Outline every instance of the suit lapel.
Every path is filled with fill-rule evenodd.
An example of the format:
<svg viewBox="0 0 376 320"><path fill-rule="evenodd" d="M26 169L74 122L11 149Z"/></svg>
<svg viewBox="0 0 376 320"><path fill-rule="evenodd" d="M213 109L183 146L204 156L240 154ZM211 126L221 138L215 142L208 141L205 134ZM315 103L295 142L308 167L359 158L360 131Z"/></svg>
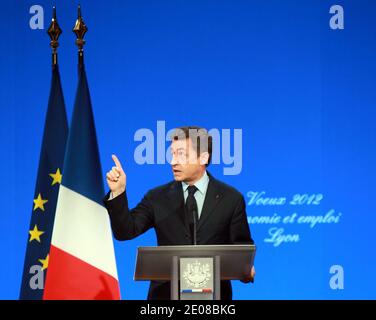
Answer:
<svg viewBox="0 0 376 320"><path fill-rule="evenodd" d="M198 225L197 230L199 230L201 226L205 223L210 215L216 207L222 198L223 195L214 178L210 175L209 176L209 182L203 206Z"/></svg>
<svg viewBox="0 0 376 320"><path fill-rule="evenodd" d="M169 205L178 216L182 223L185 228L186 231L189 232L188 223L186 220L186 218L184 206L184 198L183 189L181 183L179 182L174 181L171 185L168 194L167 192L167 196L169 203Z"/></svg>

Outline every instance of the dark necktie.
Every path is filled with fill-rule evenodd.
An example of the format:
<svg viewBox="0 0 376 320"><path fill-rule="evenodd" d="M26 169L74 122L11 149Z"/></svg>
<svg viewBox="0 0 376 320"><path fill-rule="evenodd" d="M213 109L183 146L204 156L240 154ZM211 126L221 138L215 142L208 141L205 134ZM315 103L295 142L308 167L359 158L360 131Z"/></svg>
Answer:
<svg viewBox="0 0 376 320"><path fill-rule="evenodd" d="M198 220L198 211L197 204L196 200L194 196L195 192L198 190L196 186L192 185L193 186L188 186L188 196L186 200L186 206L187 218L191 232L193 241L193 244L197 244L196 237L196 231Z"/></svg>

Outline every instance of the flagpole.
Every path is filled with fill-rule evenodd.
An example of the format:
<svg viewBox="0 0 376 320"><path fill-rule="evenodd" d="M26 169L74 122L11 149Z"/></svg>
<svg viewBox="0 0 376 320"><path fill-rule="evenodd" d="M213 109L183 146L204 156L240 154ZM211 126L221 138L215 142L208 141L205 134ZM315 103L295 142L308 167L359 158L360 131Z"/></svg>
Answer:
<svg viewBox="0 0 376 320"><path fill-rule="evenodd" d="M78 48L78 60L79 68L82 68L84 64L84 53L83 48L85 44L85 42L84 38L85 34L88 30L82 18L81 13L81 8L79 4L78 6L78 16L72 31L76 34L77 38L75 42Z"/></svg>
<svg viewBox="0 0 376 320"><path fill-rule="evenodd" d="M56 8L57 7L53 6L53 15L51 23L47 31L47 32L51 39L50 44L51 49L52 47L52 65L53 67L57 66L58 61L57 60L57 49L59 45L58 39L62 33L62 31L59 25L58 24L56 16Z"/></svg>

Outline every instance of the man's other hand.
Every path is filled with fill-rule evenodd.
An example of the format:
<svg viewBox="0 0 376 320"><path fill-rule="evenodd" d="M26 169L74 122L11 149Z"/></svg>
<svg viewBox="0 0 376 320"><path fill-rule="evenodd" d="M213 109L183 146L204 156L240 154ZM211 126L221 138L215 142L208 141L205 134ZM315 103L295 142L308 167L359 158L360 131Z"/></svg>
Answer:
<svg viewBox="0 0 376 320"><path fill-rule="evenodd" d="M250 282L254 283L254 280L256 273L254 266L252 266L251 272L247 275L246 276L243 280L240 280L244 283L248 283Z"/></svg>

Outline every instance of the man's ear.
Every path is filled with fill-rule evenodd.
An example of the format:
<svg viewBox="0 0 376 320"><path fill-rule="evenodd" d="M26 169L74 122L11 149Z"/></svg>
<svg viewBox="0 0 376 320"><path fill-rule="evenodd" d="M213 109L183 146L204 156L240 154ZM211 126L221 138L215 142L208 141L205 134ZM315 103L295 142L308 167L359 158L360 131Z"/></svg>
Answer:
<svg viewBox="0 0 376 320"><path fill-rule="evenodd" d="M209 153L207 152L203 152L202 154L201 152L200 159L200 165L207 165L209 160Z"/></svg>

